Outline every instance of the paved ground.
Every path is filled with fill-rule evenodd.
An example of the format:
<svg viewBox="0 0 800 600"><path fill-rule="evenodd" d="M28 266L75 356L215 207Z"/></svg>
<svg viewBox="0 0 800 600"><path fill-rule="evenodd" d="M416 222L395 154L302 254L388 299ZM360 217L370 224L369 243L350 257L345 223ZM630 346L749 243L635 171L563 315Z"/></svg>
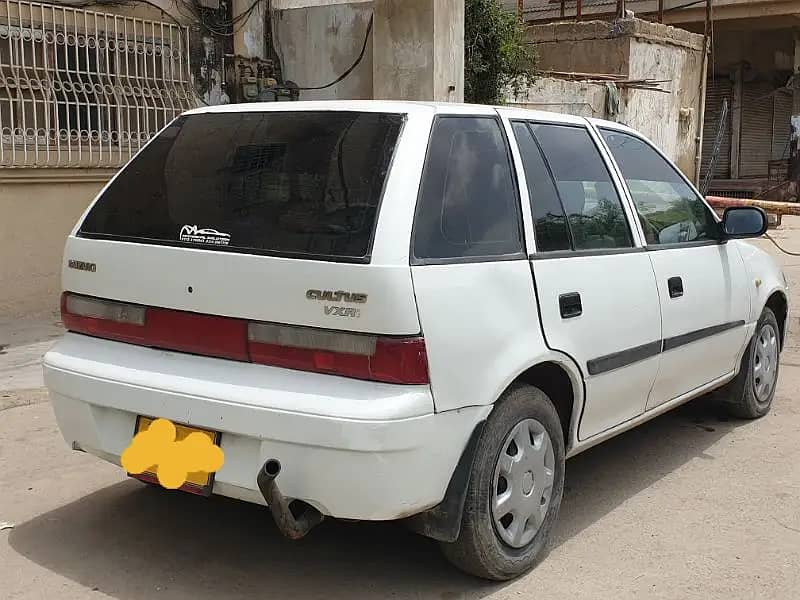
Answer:
<svg viewBox="0 0 800 600"><path fill-rule="evenodd" d="M51 323L0 325L0 373L0 521L16 525L0 532L0 598L118 598L351 598L614 598L738 598L795 599L800 583L800 348L800 322L794 314L790 347L783 357L781 382L772 414L759 422L728 421L715 398L703 398L577 457L567 464L567 491L550 556L532 573L511 584L491 585L459 574L440 558L435 544L392 525L326 523L299 544L282 541L264 509L238 502L167 493L124 478L117 469L69 449L63 444L42 390L37 360L58 330ZM800 252L800 221L786 220L787 228L773 235L790 249ZM798 299L800 295L800 258L780 256Z"/></svg>

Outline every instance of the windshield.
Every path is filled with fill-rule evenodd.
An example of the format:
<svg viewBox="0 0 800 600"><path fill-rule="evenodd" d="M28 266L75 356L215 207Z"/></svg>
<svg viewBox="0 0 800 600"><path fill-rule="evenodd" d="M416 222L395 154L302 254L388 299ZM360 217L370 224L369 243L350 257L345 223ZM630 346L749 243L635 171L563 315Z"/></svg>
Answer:
<svg viewBox="0 0 800 600"><path fill-rule="evenodd" d="M368 261L382 192L403 121L402 115L352 112L251 112L190 115L178 118L129 163L88 214L77 235L85 237L196 247L207 249L337 260Z"/></svg>

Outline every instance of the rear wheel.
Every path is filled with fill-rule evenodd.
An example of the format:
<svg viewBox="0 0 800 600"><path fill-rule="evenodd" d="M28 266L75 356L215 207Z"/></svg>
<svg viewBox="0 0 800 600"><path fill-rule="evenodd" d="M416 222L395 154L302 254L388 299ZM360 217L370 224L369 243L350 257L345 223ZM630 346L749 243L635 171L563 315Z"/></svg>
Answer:
<svg viewBox="0 0 800 600"><path fill-rule="evenodd" d="M497 580L511 579L532 568L543 555L561 503L564 481L564 439L558 414L548 397L540 389L530 386L515 386L501 398L486 425L476 451L462 521L461 533L455 543L441 543L442 551L450 561L464 571L482 578Z"/></svg>
<svg viewBox="0 0 800 600"><path fill-rule="evenodd" d="M724 390L731 395L727 402L730 413L734 416L745 419L754 419L762 417L769 413L777 386L779 370L780 329L772 309L765 308L759 320L754 335L743 356L739 374Z"/></svg>

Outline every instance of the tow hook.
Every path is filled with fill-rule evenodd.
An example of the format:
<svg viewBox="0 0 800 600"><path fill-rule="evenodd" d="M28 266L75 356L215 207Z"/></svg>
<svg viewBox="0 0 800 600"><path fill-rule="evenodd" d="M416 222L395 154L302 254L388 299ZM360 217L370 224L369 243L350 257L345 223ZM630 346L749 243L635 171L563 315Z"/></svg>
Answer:
<svg viewBox="0 0 800 600"><path fill-rule="evenodd" d="M311 530L322 522L324 517L317 509L306 503L298 500L289 500L279 490L276 480L281 471L281 463L276 459L268 459L260 470L257 479L258 486L271 512L277 527L286 538L293 540L298 540L306 536Z"/></svg>

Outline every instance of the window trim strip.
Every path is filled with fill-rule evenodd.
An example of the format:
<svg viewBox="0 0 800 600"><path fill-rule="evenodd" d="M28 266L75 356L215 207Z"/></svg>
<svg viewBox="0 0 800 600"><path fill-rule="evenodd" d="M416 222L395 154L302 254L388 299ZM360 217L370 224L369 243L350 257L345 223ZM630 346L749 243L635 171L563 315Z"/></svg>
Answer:
<svg viewBox="0 0 800 600"><path fill-rule="evenodd" d="M561 259L564 258L577 258L603 256L611 256L615 255L645 253L648 250L644 247L633 247L629 248L594 249L590 250L563 250L548 252L538 252L530 255L529 260L535 261Z"/></svg>

